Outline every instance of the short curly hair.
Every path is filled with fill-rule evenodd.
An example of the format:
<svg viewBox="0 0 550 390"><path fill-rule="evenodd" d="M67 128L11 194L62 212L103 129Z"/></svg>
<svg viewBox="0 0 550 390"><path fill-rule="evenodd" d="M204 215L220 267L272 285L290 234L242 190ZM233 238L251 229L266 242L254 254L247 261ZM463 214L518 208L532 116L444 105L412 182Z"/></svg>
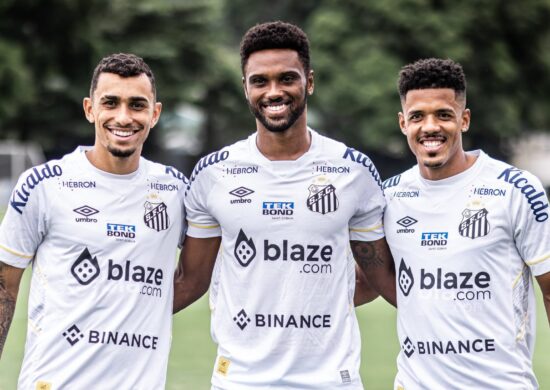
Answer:
<svg viewBox="0 0 550 390"><path fill-rule="evenodd" d="M407 92L411 90L437 88L449 88L454 90L457 95L466 96L466 78L463 69L461 65L449 59L429 58L427 59L422 59L407 65L402 68L399 74L398 87L400 98L404 101Z"/></svg>
<svg viewBox="0 0 550 390"><path fill-rule="evenodd" d="M139 76L140 74L144 74L150 79L153 94L156 101L156 86L154 74L150 68L141 57L139 57L133 54L123 53L116 53L105 57L100 61L94 70L90 90L90 97L92 97L97 87L98 80L101 73L111 73L116 74L122 77L128 77Z"/></svg>
<svg viewBox="0 0 550 390"><path fill-rule="evenodd" d="M296 51L303 66L306 73L310 71L310 64L309 41L305 32L295 25L281 21L275 21L255 25L246 32L241 41L240 47L241 67L243 75L245 74L245 68L249 57L252 53L263 50L274 49L290 49Z"/></svg>

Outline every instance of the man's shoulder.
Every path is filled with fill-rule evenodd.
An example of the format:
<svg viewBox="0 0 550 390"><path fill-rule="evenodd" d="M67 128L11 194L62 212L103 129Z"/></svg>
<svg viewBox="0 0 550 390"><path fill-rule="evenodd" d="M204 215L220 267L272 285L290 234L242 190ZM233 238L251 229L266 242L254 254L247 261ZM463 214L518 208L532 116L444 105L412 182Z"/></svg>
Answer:
<svg viewBox="0 0 550 390"><path fill-rule="evenodd" d="M147 175L154 177L159 180L170 182L173 181L177 183L181 183L184 185L188 185L188 179L183 173L173 166L165 165L161 163L148 160L142 156L141 161L146 167Z"/></svg>
<svg viewBox="0 0 550 390"><path fill-rule="evenodd" d="M205 155L198 160L189 178L189 186L198 179L206 177L210 175L216 176L219 172L231 164L233 165L238 162L246 161L250 159L250 153L247 153L247 140L242 140Z"/></svg>
<svg viewBox="0 0 550 390"><path fill-rule="evenodd" d="M342 142L336 140L329 137L320 135L323 144L322 151L323 155L322 157L328 160L337 167L341 167L341 163L346 165L347 169L363 174L364 173L370 176L379 187L381 187L382 183L375 164L366 153L349 146Z"/></svg>
<svg viewBox="0 0 550 390"><path fill-rule="evenodd" d="M382 186L383 190L386 191L392 188L397 188L405 186L405 187L415 180L415 176L414 172L415 166L408 169L383 181Z"/></svg>

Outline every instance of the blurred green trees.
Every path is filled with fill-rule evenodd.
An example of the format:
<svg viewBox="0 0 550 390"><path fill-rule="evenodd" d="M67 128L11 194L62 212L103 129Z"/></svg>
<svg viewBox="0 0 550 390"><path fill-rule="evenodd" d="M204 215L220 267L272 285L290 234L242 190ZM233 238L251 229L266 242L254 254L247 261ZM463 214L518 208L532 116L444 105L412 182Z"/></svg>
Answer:
<svg viewBox="0 0 550 390"><path fill-rule="evenodd" d="M159 97L168 113L183 103L191 104L205 113L202 125L203 149L199 154L218 148L253 131L254 123L242 94L238 47L242 34L255 23L280 19L298 24L308 33L312 46L312 57L316 78L316 91L309 101L311 125L357 148L379 156L397 159L410 158L404 139L398 129L396 115L400 108L395 79L401 66L417 59L434 56L452 58L464 66L468 79L468 104L472 111L473 122L467 139L473 147L482 147L494 155L503 157L503 140L530 130L550 130L550 0L525 0L521 2L498 0L397 0L377 1L351 0L255 1L233 0L109 0L1 0L0 5L0 85L3 99L0 103L0 138L32 139L41 143L47 151L66 152L79 143L92 143L93 131L82 117L81 100L87 93L93 68L102 56L115 51L133 52L145 58L151 65L158 79Z"/></svg>

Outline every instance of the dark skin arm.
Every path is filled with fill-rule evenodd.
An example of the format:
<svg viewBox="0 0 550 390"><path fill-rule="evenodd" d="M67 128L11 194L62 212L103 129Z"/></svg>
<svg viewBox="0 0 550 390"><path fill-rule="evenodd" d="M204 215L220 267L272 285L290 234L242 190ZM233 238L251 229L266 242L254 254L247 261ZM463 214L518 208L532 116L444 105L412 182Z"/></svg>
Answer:
<svg viewBox="0 0 550 390"><path fill-rule="evenodd" d="M379 293L374 289L371 286L362 270L356 262L355 268L356 274L356 281L354 299L354 306L359 306L364 304L370 302L378 297Z"/></svg>
<svg viewBox="0 0 550 390"><path fill-rule="evenodd" d="M0 261L0 356L1 356L7 337L8 332L14 313L20 282L24 269L13 267Z"/></svg>
<svg viewBox="0 0 550 390"><path fill-rule="evenodd" d="M180 254L179 262L174 277L174 298L173 313L176 313L188 306L204 295L209 287L214 266L221 242L221 237L207 238L197 238L186 236L183 248Z"/></svg>
<svg viewBox="0 0 550 390"><path fill-rule="evenodd" d="M543 274L536 277L538 283L540 287L542 292L543 300L549 325L550 325L550 272Z"/></svg>
<svg viewBox="0 0 550 390"><path fill-rule="evenodd" d="M363 272L369 284L387 301L394 306L397 307L396 296L395 271L393 259L385 238L371 242L350 240L351 247L356 261ZM368 295L361 296L362 289L360 287L354 298L355 306L368 302Z"/></svg>

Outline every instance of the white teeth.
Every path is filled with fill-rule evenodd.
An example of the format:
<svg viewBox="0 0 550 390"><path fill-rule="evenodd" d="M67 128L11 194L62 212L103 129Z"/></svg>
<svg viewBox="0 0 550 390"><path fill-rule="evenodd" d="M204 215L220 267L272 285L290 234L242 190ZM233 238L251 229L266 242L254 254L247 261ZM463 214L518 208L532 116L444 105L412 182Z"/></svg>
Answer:
<svg viewBox="0 0 550 390"><path fill-rule="evenodd" d="M273 112L278 112L284 109L285 108L285 104L280 104L282 105L271 106L267 106L266 109Z"/></svg>
<svg viewBox="0 0 550 390"><path fill-rule="evenodd" d="M430 148L434 148L439 146L443 143L441 141L437 140L433 140L429 141L424 141L423 144L426 147Z"/></svg>
<svg viewBox="0 0 550 390"><path fill-rule="evenodd" d="M123 137L128 137L134 134L134 131L126 131L116 130L112 130L112 133L115 135Z"/></svg>

